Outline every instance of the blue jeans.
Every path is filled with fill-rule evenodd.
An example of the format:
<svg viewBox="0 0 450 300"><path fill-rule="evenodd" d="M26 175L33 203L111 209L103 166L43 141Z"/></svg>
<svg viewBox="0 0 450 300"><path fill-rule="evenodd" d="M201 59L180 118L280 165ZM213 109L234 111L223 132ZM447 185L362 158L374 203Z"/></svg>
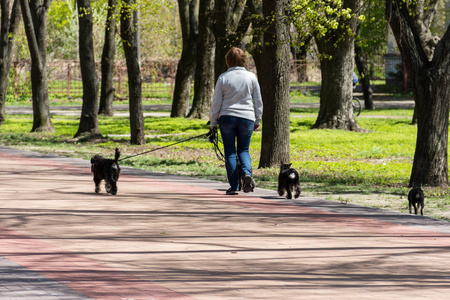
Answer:
<svg viewBox="0 0 450 300"><path fill-rule="evenodd" d="M222 137L224 149L227 177L232 190L239 190L239 180L236 168L237 167L236 154L238 155L240 163L242 167L242 176L248 175L252 176L251 163L251 158L249 152L249 147L254 127L254 122L250 120L231 116L221 116L219 120L219 127Z"/></svg>

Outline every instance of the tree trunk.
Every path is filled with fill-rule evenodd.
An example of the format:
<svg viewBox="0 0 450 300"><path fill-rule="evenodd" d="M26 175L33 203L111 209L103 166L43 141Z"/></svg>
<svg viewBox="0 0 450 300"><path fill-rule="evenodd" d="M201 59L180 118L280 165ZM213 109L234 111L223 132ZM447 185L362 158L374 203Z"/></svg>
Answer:
<svg viewBox="0 0 450 300"><path fill-rule="evenodd" d="M424 72L420 72L414 75L415 86L414 88L416 99L427 99L425 100L416 101L417 109L417 133L416 146L412 171L409 186L414 187L425 185L438 186L446 186L448 182L448 129L450 89L450 81L447 76L433 75L432 71L427 68ZM439 68L443 75L448 69Z"/></svg>
<svg viewBox="0 0 450 300"><path fill-rule="evenodd" d="M367 110L373 110L374 108L372 94L373 96L373 92L370 85L370 78L367 66L367 62L365 58L362 50L356 41L355 44L355 60L356 66L360 75L359 80L362 86L364 98L364 108ZM360 34L361 22L358 22L356 33L357 38Z"/></svg>
<svg viewBox="0 0 450 300"><path fill-rule="evenodd" d="M55 130L51 121L50 108L50 104L48 94L47 69L46 64L46 42L47 14L51 0L46 0L42 3L39 1L34 1L20 0L25 30L29 47L31 60L31 79L33 107L33 126L31 132L49 132Z"/></svg>
<svg viewBox="0 0 450 300"><path fill-rule="evenodd" d="M297 83L301 83L308 82L307 68L306 57L307 52L298 52L294 50L293 56L298 63L296 72L297 74Z"/></svg>
<svg viewBox="0 0 450 300"><path fill-rule="evenodd" d="M405 94L409 93L407 92L408 88L408 74L406 66L404 62L402 61L403 74L402 78L403 84L403 93ZM414 108L413 116L411 121L411 125L417 125L417 105L415 105Z"/></svg>
<svg viewBox="0 0 450 300"><path fill-rule="evenodd" d="M232 46L240 47L241 39L243 35L237 32L238 27L243 15L246 3L246 0L215 0L215 5L214 9L215 15L214 19L215 19L214 33L216 41L215 56L215 83L220 75L228 69L225 62L225 55Z"/></svg>
<svg viewBox="0 0 450 300"><path fill-rule="evenodd" d="M263 57L265 58L263 65L263 72L258 76L261 84L261 89L264 107L264 111L262 119L262 137L261 154L259 166L261 168L276 166L282 162L286 163L290 162L290 108L289 104L290 80L290 47L289 43L290 39L289 26L285 14L288 10L290 4L289 0L274 1L270 0L263 0L263 9L264 17L268 22L264 35Z"/></svg>
<svg viewBox="0 0 450 300"><path fill-rule="evenodd" d="M356 24L356 16L349 19L339 18L339 28L335 30L329 30L325 36L316 39L319 52L321 55L321 66L322 84L320 96L320 106L319 115L313 128L320 129L339 129L353 131L363 131L353 115L352 98L353 85L352 81L354 66L354 35L346 33L349 28L354 32ZM349 8L353 11L359 11L360 4L360 0L344 0L344 8Z"/></svg>
<svg viewBox="0 0 450 300"><path fill-rule="evenodd" d="M79 24L79 50L80 64L83 88L83 100L79 126L75 137L86 136L90 138L95 138L101 136L98 126L98 93L99 83L96 70L93 37L93 26L90 0L77 0Z"/></svg>
<svg viewBox="0 0 450 300"><path fill-rule="evenodd" d="M0 8L1 8L0 43L0 126L4 124L6 119L6 99L10 68L11 68L11 59L13 50L15 34L19 19L19 0L14 0L12 7L10 4L10 0L2 0Z"/></svg>
<svg viewBox="0 0 450 300"><path fill-rule="evenodd" d="M113 116L114 112L113 111L114 89L113 85L115 54L115 44L116 22L115 17L117 4L117 0L108 0L108 5L107 18L105 28L105 40L102 54L101 67L101 88L100 97L99 114L106 116Z"/></svg>
<svg viewBox="0 0 450 300"><path fill-rule="evenodd" d="M247 49L251 54L255 63L257 74L263 74L264 60L262 48L264 43L264 37L263 33L265 27L263 19L262 0L248 0L247 5L251 15L256 16L252 20L252 43L247 45Z"/></svg>
<svg viewBox="0 0 450 300"><path fill-rule="evenodd" d="M214 0L201 0L199 7L199 28L197 46L197 63L194 82L194 95L192 107L188 115L189 118L208 119L214 88L214 63L215 43L214 36L212 32L212 19L211 12L214 7Z"/></svg>
<svg viewBox="0 0 450 300"><path fill-rule="evenodd" d="M192 81L196 67L197 62L196 60L198 28L197 0L178 0L179 6L179 10L182 33L183 47L181 57L178 64L175 82L175 86L171 113L171 117L184 117L188 114L191 86Z"/></svg>
<svg viewBox="0 0 450 300"><path fill-rule="evenodd" d="M312 39L312 36L307 36L309 37L305 38L305 42L300 46L293 46L292 45L291 50L293 57L293 59L298 63L297 68L297 82L300 83L307 82L308 80L307 69L307 58L308 48Z"/></svg>
<svg viewBox="0 0 450 300"><path fill-rule="evenodd" d="M127 66L128 81L129 87L129 100L130 122L130 135L131 133L130 143L136 145L141 145L145 144L145 135L144 118L142 100L142 81L138 53L138 48L134 33L134 26L132 20L132 12L131 10L132 0L127 0L123 2L123 6L121 10L121 33Z"/></svg>
<svg viewBox="0 0 450 300"><path fill-rule="evenodd" d="M386 2L386 17L391 27L401 54L406 65L409 77L412 83L416 108L417 120L417 134L415 155L409 185L411 187L419 187L424 185L437 186L448 186L448 121L449 115L450 81L448 74L450 67L450 29L446 31L443 37L434 49L425 49L428 44L424 42L424 36L418 33L426 31L417 29L427 23L419 18L420 14L411 14L410 10L403 1L394 0Z"/></svg>
<svg viewBox="0 0 450 300"><path fill-rule="evenodd" d="M368 74L367 65L366 61L362 58L362 53L361 48L355 45L355 61L358 71L359 75L359 80L361 84L363 92L364 102L364 108L367 110L374 110L373 97L373 91L371 88L370 82L370 78Z"/></svg>

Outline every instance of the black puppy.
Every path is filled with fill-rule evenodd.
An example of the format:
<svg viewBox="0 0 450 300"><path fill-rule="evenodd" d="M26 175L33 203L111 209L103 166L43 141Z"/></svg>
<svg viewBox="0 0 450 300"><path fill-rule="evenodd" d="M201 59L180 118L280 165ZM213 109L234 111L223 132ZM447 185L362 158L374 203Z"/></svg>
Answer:
<svg viewBox="0 0 450 300"><path fill-rule="evenodd" d="M99 155L96 155L91 158L91 171L93 174L93 178L95 185L95 192L98 193L101 191L100 184L102 180L105 180L105 188L107 193L111 193L113 195L117 195L117 182L119 178L120 172L120 168L118 162L120 156L120 152L117 147L115 150L115 159L106 159Z"/></svg>
<svg viewBox="0 0 450 300"><path fill-rule="evenodd" d="M416 188L411 189L408 195L409 207L409 212L411 215L412 211L412 207L414 207L414 211L417 216L419 206L421 215L423 215L424 201L424 194L423 190L419 187L414 187Z"/></svg>
<svg viewBox="0 0 450 300"><path fill-rule="evenodd" d="M279 176L278 179L278 195L283 196L285 192L287 192L286 199L292 199L293 193L295 192L294 198L298 198L301 193L300 183L299 176L298 172L293 168L291 168L292 163L286 164L281 163Z"/></svg>

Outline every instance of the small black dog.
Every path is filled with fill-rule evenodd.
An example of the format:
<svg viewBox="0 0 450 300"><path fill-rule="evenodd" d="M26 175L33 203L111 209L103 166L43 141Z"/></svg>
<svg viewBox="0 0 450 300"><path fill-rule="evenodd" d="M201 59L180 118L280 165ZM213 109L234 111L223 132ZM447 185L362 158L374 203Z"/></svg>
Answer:
<svg viewBox="0 0 450 300"><path fill-rule="evenodd" d="M414 207L414 211L417 216L419 206L420 208L420 212L423 217L424 199L424 194L423 190L419 187L414 187L416 188L411 189L408 195L409 207L409 212L411 215L412 211L412 207Z"/></svg>
<svg viewBox="0 0 450 300"><path fill-rule="evenodd" d="M96 155L91 158L91 171L93 174L93 178L95 185L95 192L98 193L101 191L100 184L102 180L105 180L105 188L107 193L111 193L113 195L117 195L117 182L119 178L120 172L120 168L118 162L120 156L120 152L117 147L115 150L115 159L106 159L99 155Z"/></svg>
<svg viewBox="0 0 450 300"><path fill-rule="evenodd" d="M281 163L279 176L278 179L279 184L278 185L278 195L283 196L285 192L287 192L286 199L292 199L293 193L295 192L294 198L298 198L301 193L300 182L298 173L295 169L291 168L292 163L286 164Z"/></svg>

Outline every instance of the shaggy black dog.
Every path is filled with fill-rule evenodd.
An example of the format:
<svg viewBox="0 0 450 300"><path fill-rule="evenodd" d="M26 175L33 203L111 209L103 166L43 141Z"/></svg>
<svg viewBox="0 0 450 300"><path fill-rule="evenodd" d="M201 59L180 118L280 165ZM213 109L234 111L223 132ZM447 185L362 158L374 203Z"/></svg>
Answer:
<svg viewBox="0 0 450 300"><path fill-rule="evenodd" d="M115 152L115 159L106 159L99 155L96 155L91 158L91 171L93 174L93 178L95 185L95 192L98 193L101 191L100 184L102 180L105 180L105 188L107 193L111 193L113 195L117 195L117 182L119 178L120 172L120 168L118 162L120 156L120 152L116 147Z"/></svg>
<svg viewBox="0 0 450 300"><path fill-rule="evenodd" d="M411 189L408 195L409 207L409 212L411 215L412 211L412 207L414 207L414 211L417 216L419 206L421 215L423 215L424 201L424 194L423 190L419 187L414 187L416 188Z"/></svg>
<svg viewBox="0 0 450 300"><path fill-rule="evenodd" d="M294 198L298 198L301 193L299 175L297 171L290 166L293 164L285 164L281 163L279 176L278 179L279 184L278 185L278 194L282 197L286 191L287 193L286 198L291 200L294 192L295 192Z"/></svg>

